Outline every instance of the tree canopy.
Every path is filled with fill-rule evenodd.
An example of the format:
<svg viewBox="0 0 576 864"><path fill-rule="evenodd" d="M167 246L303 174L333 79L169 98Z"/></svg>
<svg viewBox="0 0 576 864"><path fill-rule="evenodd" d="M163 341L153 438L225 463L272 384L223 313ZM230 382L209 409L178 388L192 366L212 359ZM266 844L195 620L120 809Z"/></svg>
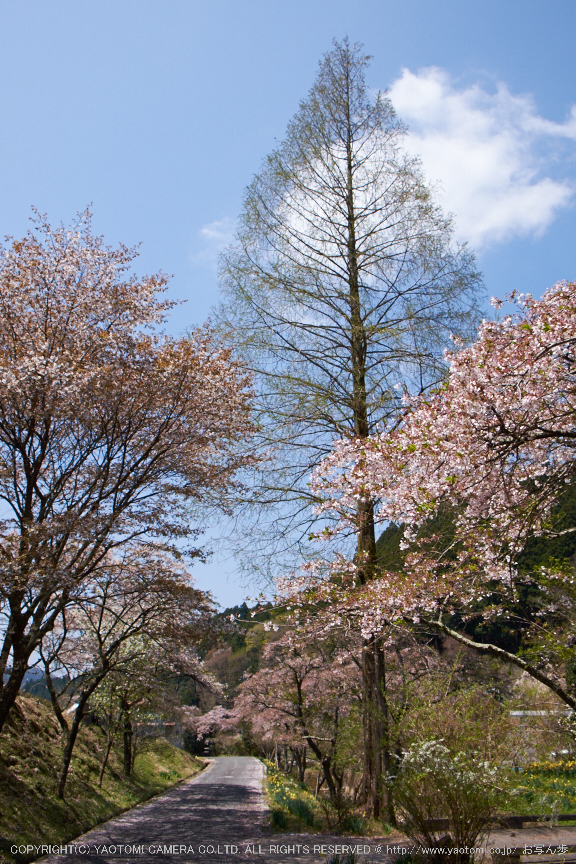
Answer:
<svg viewBox="0 0 576 864"><path fill-rule="evenodd" d="M527 670L574 708L576 698L564 688L560 675L563 662L573 663L573 562L554 559L554 548L548 550L547 561L534 554L534 537L570 537L576 530L566 514L574 484L574 394L574 354L576 343L576 308L574 284L561 283L546 292L540 300L518 295L519 313L483 323L475 343L451 354L449 380L434 393L411 400L400 428L364 439L342 441L320 469L316 489L331 492L327 506L336 509L346 522L355 520L357 498L368 496L379 499L379 518L403 522L406 554L401 571L387 570L364 600L383 621L403 617L426 618L441 630L465 641L465 637L446 623L452 611L476 609L482 601L486 614L497 615L501 601L517 602L526 589L529 570L540 597L532 629L532 661L496 647L474 643L478 650L490 650ZM438 535L417 533L446 507L453 512L450 543L439 542ZM556 660L551 674L545 667L552 652Z"/></svg>
<svg viewBox="0 0 576 864"><path fill-rule="evenodd" d="M256 480L261 521L270 527L264 549L269 562L281 552L284 568L290 547L300 555L315 517L311 507L317 500L308 485L309 472L329 451L335 437L351 434L367 436L380 424L395 424L404 386L422 390L439 381L444 373L443 351L454 331L466 336L474 317L479 278L471 251L454 243L450 220L443 215L424 180L419 163L401 149L405 132L385 94L369 92L365 78L368 61L360 46L343 41L323 58L313 87L288 126L285 141L265 159L263 166L246 191L236 241L222 257L222 285L225 295L218 319L256 374L260 445L269 456Z"/></svg>

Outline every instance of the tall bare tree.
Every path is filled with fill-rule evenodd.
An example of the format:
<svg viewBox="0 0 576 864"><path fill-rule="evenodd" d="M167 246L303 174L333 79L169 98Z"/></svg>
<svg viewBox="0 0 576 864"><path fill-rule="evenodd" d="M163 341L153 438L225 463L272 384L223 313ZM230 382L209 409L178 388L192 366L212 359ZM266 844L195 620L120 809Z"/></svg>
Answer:
<svg viewBox="0 0 576 864"><path fill-rule="evenodd" d="M289 125L284 143L266 159L262 169L247 189L235 244L223 255L222 280L225 298L218 320L242 349L258 379L259 431L262 447L272 454L259 478L256 500L265 505L261 519L270 527L264 552L281 567L289 566L289 551L303 553L316 518L312 509L316 501L307 484L310 474L338 436L367 437L380 424L397 424L403 388L419 392L439 381L444 374L443 353L452 332L465 336L476 317L475 300L480 281L471 252L453 242L451 223L434 202L417 160L406 155L401 146L405 131L383 93L370 94L364 81L368 57L345 39L323 58L314 86ZM385 768L380 744L386 735L383 654L374 638L364 645L365 759L365 792L374 813L379 813L381 795L378 778ZM373 578L375 560L374 503L368 498L358 506L357 545L362 582Z"/></svg>

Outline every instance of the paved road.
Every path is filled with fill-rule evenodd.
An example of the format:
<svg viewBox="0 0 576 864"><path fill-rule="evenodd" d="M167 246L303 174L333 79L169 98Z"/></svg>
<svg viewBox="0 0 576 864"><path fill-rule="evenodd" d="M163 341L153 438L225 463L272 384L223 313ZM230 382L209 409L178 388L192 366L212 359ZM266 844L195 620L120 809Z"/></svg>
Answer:
<svg viewBox="0 0 576 864"><path fill-rule="evenodd" d="M265 806L262 788L263 766L257 759L250 757L222 757L216 759L202 774L147 802L91 831L69 844L64 855L52 855L39 859L45 864L70 864L82 861L86 864L118 864L129 861L141 864L165 864L169 862L239 862L253 858L249 847L262 842L262 828Z"/></svg>

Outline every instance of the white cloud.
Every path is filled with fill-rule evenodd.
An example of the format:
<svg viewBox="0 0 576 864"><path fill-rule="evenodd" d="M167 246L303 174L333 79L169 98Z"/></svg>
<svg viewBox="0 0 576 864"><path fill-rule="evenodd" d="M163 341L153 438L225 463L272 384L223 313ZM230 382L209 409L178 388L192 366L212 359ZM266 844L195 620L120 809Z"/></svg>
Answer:
<svg viewBox="0 0 576 864"><path fill-rule="evenodd" d="M576 105L565 123L557 123L539 116L531 96L512 94L504 84L499 84L495 93L489 93L477 85L464 88L457 88L444 70L434 67L413 73L406 68L388 92L398 114L410 127L405 146L413 154L421 157L427 179L439 185L439 197L445 210L454 214L457 236L478 247L524 235L538 235L548 227L560 209L571 204L576 185L570 178L548 176L555 160L553 150L562 141L569 143L572 157L576 154Z"/></svg>
<svg viewBox="0 0 576 864"><path fill-rule="evenodd" d="M215 265L218 259L219 254L229 245L234 241L235 233L236 221L230 217L223 218L206 224L198 231L198 236L202 244L201 250L191 256L193 262L203 264Z"/></svg>

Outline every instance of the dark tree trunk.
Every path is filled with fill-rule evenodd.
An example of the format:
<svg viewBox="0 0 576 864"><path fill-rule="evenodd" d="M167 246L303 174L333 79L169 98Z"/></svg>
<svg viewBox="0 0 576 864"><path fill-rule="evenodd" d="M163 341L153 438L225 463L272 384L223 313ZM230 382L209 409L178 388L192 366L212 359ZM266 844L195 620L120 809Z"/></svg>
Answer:
<svg viewBox="0 0 576 864"><path fill-rule="evenodd" d="M301 747L291 748L297 767L297 774L299 782L304 782L305 777L306 765L306 749L308 749L305 746Z"/></svg>
<svg viewBox="0 0 576 864"><path fill-rule="evenodd" d="M347 167L348 184L347 195L348 231L348 273L351 337L351 362L353 385L353 410L354 430L357 437L363 439L370 435L370 427L366 389L366 361L367 337L362 316L356 235L356 219L352 146L353 133L348 101L347 121L348 125ZM377 643L373 640L364 640L362 666L364 761L364 801L373 818L380 818L383 795L383 770L382 748L384 741L383 717L381 713L384 688L383 665L376 660ZM357 550L358 584L363 584L375 578L377 563L374 517L374 502L363 498L357 504Z"/></svg>
<svg viewBox="0 0 576 864"><path fill-rule="evenodd" d="M109 734L107 739L107 743L105 752L102 761L99 773L98 784L101 789L104 774L109 756L112 747L113 741L113 735Z"/></svg>
<svg viewBox="0 0 576 864"><path fill-rule="evenodd" d="M336 801L338 794L337 786L332 772L331 757L326 757L321 761L324 776L329 792L330 801Z"/></svg>
<svg viewBox="0 0 576 864"><path fill-rule="evenodd" d="M392 773L394 756L392 752L393 743L391 739L390 718L387 697L385 654L381 640L376 640L374 647L374 657L375 673L374 678L377 683L375 694L376 698L378 722L378 732L381 736L380 742L381 762L378 790L382 800L382 814L389 825L396 826L396 820L392 790L385 778Z"/></svg>
<svg viewBox="0 0 576 864"><path fill-rule="evenodd" d="M57 790L57 798L64 799L64 792L73 751L77 738L81 722L85 712L87 703L90 696L95 688L92 688L88 691L83 691L79 699L72 723L68 731L63 729L64 739L65 743Z"/></svg>
<svg viewBox="0 0 576 864"><path fill-rule="evenodd" d="M372 816L376 819L380 818L381 804L381 781L382 771L381 756L382 728L378 710L378 699L376 693L379 683L376 679L377 672L374 653L374 640L367 639L363 641L362 662L363 716L364 765L363 774L363 790L362 799Z"/></svg>
<svg viewBox="0 0 576 864"><path fill-rule="evenodd" d="M133 739L133 728L131 720L128 714L126 714L124 719L123 738L123 766L125 776L130 776L133 765L133 755L132 751Z"/></svg>
<svg viewBox="0 0 576 864"><path fill-rule="evenodd" d="M1 685L0 694L0 731L1 731L7 719L19 693L28 667L27 657L20 660L15 660L11 673L7 681Z"/></svg>
<svg viewBox="0 0 576 864"><path fill-rule="evenodd" d="M364 639L362 659L363 709L364 767L362 782L362 800L374 818L385 818L389 824L395 825L396 821L393 798L384 778L392 771L394 757L391 750L390 721L387 698L384 649L380 638Z"/></svg>

